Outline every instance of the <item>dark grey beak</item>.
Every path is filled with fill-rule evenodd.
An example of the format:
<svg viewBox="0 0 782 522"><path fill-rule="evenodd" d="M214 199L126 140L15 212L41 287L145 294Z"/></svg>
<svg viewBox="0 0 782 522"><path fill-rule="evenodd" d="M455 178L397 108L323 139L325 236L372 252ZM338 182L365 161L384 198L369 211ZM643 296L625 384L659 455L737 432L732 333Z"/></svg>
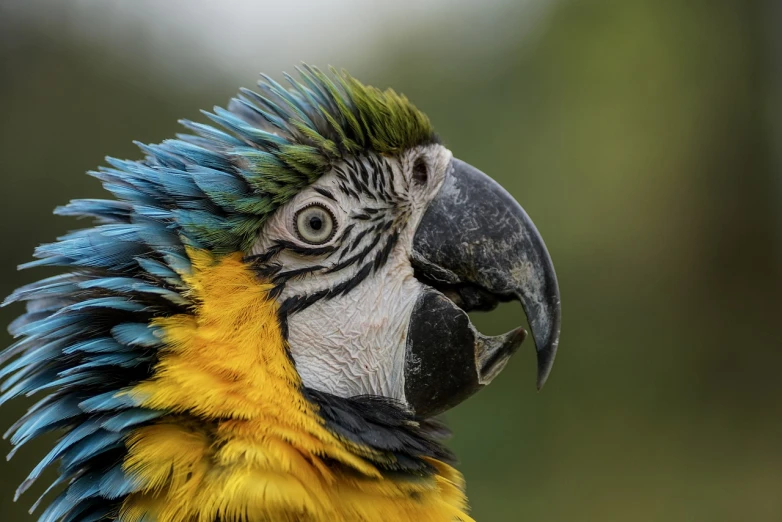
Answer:
<svg viewBox="0 0 782 522"><path fill-rule="evenodd" d="M526 314L537 350L537 388L541 388L548 378L556 355L560 325L560 300L556 276L551 259L536 228L522 207L498 184L478 169L453 158L451 168L441 188L424 215L414 237L412 261L419 279L430 287L419 299L408 332L408 355L406 371L406 396L416 412L422 415L433 414L453 406L491 381L499 372L524 339L525 333L521 327L501 336L483 336L472 327L465 312L492 309L498 302L520 300Z"/></svg>

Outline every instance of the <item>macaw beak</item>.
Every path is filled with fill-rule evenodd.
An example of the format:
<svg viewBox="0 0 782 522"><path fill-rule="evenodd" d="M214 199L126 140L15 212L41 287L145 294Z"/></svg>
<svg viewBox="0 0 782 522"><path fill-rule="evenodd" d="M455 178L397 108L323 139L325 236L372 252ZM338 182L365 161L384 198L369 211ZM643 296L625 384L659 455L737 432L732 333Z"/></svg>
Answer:
<svg viewBox="0 0 782 522"><path fill-rule="evenodd" d="M560 297L554 268L542 238L524 210L501 186L479 170L457 159L453 159L443 184L425 213L414 237L412 259L416 277L426 285L414 308L407 336L405 391L408 402L419 416L434 415L456 405L489 383L500 372L527 335L521 327L499 336L484 336L472 326L467 313L474 310L491 310L500 302L519 300L526 314L537 350L537 388L543 387L552 368L558 346L560 323Z"/></svg>

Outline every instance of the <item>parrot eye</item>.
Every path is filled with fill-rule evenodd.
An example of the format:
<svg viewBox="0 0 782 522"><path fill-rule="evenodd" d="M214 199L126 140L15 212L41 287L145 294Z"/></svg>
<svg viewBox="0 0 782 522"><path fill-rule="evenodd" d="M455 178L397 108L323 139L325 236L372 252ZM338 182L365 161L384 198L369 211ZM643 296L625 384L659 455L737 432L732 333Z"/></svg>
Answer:
<svg viewBox="0 0 782 522"><path fill-rule="evenodd" d="M299 210L295 215L294 220L296 232L299 238L304 242L315 245L320 245L329 241L334 235L336 231L335 218L332 212L324 206L319 204L311 204Z"/></svg>

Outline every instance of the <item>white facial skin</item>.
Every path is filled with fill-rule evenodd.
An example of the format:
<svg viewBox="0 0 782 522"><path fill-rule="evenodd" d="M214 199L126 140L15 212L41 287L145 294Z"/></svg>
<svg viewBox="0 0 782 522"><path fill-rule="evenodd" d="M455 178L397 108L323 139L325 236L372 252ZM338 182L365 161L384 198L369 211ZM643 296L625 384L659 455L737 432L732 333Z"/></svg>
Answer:
<svg viewBox="0 0 782 522"><path fill-rule="evenodd" d="M405 151L400 157L384 157L382 161L359 158L339 165L278 210L265 226L251 254L260 255L282 242L288 247L271 257L268 262L281 265L280 274L294 270L314 269L309 273L288 279L278 301L283 305L290 298L323 295L307 306L288 315L288 341L292 355L305 386L343 397L373 395L389 397L404 402L404 371L407 334L411 313L423 286L413 275L410 259L414 234L425 211L444 181L451 158L451 152L441 145L429 145ZM297 232L297 213L313 205L327 209L334 218L332 237L322 244L310 244L301 237L307 238L306 230ZM292 249L333 249L315 255L299 253ZM345 283L362 274L365 278L346 289ZM368 182L363 183L359 161L365 166ZM339 295L322 296L331 290L332 294L341 289Z"/></svg>

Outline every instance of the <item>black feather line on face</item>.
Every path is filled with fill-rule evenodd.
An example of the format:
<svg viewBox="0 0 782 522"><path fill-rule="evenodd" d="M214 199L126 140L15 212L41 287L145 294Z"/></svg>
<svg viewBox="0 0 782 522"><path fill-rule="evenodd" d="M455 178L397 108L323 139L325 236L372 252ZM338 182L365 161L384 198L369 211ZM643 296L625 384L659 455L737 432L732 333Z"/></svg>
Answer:
<svg viewBox="0 0 782 522"><path fill-rule="evenodd" d="M313 187L315 191L327 198L335 202L337 201L336 199L330 191L324 188L315 186L317 187Z"/></svg>
<svg viewBox="0 0 782 522"><path fill-rule="evenodd" d="M369 157L369 161L373 170L377 174L371 177L372 187L375 193L381 193L380 184L382 181L382 179L385 175L385 171L381 167L379 163L374 156Z"/></svg>
<svg viewBox="0 0 782 522"><path fill-rule="evenodd" d="M371 181L370 180L383 174L379 173L375 176L371 176L368 171L364 162L360 160L355 162L357 170L359 174L361 179L359 185L363 193L370 198L375 201L379 200L375 194L375 192L370 185Z"/></svg>
<svg viewBox="0 0 782 522"><path fill-rule="evenodd" d="M272 279L272 284L279 284L284 283L292 279L311 274L325 268L323 265L315 265L314 266L291 270L277 273Z"/></svg>
<svg viewBox="0 0 782 522"><path fill-rule="evenodd" d="M349 164L349 166L346 170L349 180L351 184L351 188L364 190L365 186L359 178L355 162Z"/></svg>
<svg viewBox="0 0 782 522"><path fill-rule="evenodd" d="M250 255L245 257L245 262L255 265L261 265L268 262L276 255L284 249L284 245L277 244L270 247L269 249L262 253L254 255Z"/></svg>
<svg viewBox="0 0 782 522"><path fill-rule="evenodd" d="M338 180L346 182L349 182L348 178L344 171L340 165L336 165L333 167L333 171L338 179Z"/></svg>
<svg viewBox="0 0 782 522"><path fill-rule="evenodd" d="M359 160L354 162L354 164L361 178L361 185L369 189L370 176L363 161Z"/></svg>
<svg viewBox="0 0 782 522"><path fill-rule="evenodd" d="M282 283L275 286L270 290L268 295L270 299L276 300L282 293L285 287L285 283ZM287 334L283 337L287 338Z"/></svg>
<svg viewBox="0 0 782 522"><path fill-rule="evenodd" d="M339 257L340 261L345 257L356 249L360 244L362 240L372 229L364 229L356 235L356 236L351 242L349 246L343 250Z"/></svg>
<svg viewBox="0 0 782 522"><path fill-rule="evenodd" d="M344 269L354 264L363 260L377 245L381 239L383 235L377 234L372 242L355 255L339 262L324 272L326 273L333 273ZM358 240L354 240L354 244L358 244Z"/></svg>
<svg viewBox="0 0 782 522"><path fill-rule="evenodd" d="M322 289L324 290L317 291L305 296L293 296L284 300L280 306L279 310L279 314L287 316L302 310L310 306L321 299L325 298L329 291L329 289Z"/></svg>
<svg viewBox="0 0 782 522"><path fill-rule="evenodd" d="M391 170L386 163L374 157L370 157L370 161L372 161L378 175L374 176L374 180L379 186L378 193L385 202L390 202L391 200L390 196L386 190L386 177L390 175Z"/></svg>
<svg viewBox="0 0 782 522"><path fill-rule="evenodd" d="M387 262L391 251L398 241L399 235L399 231L394 231L392 235L388 238L384 246L376 255L374 263L374 270L376 271Z"/></svg>
<svg viewBox="0 0 782 522"><path fill-rule="evenodd" d="M278 273L282 270L282 266L277 263L270 263L263 265L255 265L253 268L255 273L259 276L264 279L271 279Z"/></svg>
<svg viewBox="0 0 782 522"><path fill-rule="evenodd" d="M339 247L338 242L331 245L320 247L307 247L285 240L279 240L274 243L283 249L305 256L319 256L331 253L337 250Z"/></svg>
<svg viewBox="0 0 782 522"><path fill-rule="evenodd" d="M302 296L293 296L286 299L280 307L281 313L283 310L287 314L295 313L305 309L321 299L331 299L338 296L346 294L357 286L369 276L372 271L373 263L367 263L351 278L341 282L333 287L314 292L310 294Z"/></svg>
<svg viewBox="0 0 782 522"><path fill-rule="evenodd" d="M337 241L337 243L341 244L345 242L349 237L356 225L351 223L344 229Z"/></svg>

